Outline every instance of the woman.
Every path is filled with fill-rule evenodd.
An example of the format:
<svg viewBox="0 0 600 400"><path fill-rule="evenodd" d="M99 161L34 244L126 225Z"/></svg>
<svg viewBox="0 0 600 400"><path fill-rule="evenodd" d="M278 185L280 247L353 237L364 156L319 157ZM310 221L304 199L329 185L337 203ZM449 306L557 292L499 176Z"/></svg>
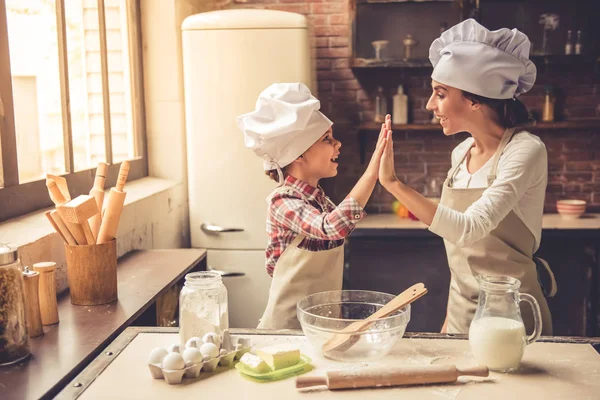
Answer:
<svg viewBox="0 0 600 400"><path fill-rule="evenodd" d="M528 91L535 82L536 68L529 58L530 43L527 37L517 30L502 29L491 32L470 18L444 32L430 47L430 59L434 67L432 75L432 94L426 107L439 119L445 135L452 135L465 131L472 135L455 148L452 154L452 165L443 188L439 205L427 199L398 180L394 172L391 132L386 133L386 146L380 166L380 183L433 231L444 239L451 275L450 289L446 320L441 332L467 333L477 305L478 293L477 275L509 275L522 281L520 291L534 295L542 311L543 335L552 334L551 316L539 282L533 255L540 245L544 200L547 181L547 153L544 145L538 137L516 127L528 120L527 109L515 97ZM526 304L520 309L527 331L532 332L534 324L531 308Z"/></svg>

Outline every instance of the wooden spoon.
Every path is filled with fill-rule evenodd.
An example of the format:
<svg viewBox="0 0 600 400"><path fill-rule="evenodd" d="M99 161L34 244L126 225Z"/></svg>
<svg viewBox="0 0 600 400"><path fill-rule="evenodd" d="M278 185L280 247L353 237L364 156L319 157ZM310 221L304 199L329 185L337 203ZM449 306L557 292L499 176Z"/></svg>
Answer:
<svg viewBox="0 0 600 400"><path fill-rule="evenodd" d="M423 283L418 283L404 291L366 319L355 322L349 325L337 333L327 342L323 345L322 349L325 356L332 351L346 351L355 343L359 340L360 336L355 334L365 331L375 322L379 319L384 318L394 313L403 307L413 302L426 294L427 290Z"/></svg>

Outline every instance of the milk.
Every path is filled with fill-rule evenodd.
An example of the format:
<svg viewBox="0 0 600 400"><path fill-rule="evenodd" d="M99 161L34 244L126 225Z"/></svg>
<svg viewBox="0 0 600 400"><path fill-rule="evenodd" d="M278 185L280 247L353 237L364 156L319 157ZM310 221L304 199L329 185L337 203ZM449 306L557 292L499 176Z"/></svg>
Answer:
<svg viewBox="0 0 600 400"><path fill-rule="evenodd" d="M473 321L470 327L469 334L470 347L474 357L479 364L486 365L490 370L505 371L516 369L519 365L523 355L526 344L526 333L525 328L522 322L507 318L499 317L485 317Z"/></svg>

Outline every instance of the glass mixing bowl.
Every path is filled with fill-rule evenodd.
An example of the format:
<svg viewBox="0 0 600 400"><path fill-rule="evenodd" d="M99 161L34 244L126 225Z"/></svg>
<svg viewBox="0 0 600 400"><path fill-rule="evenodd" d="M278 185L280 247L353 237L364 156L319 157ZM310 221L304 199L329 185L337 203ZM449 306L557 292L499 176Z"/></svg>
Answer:
<svg viewBox="0 0 600 400"><path fill-rule="evenodd" d="M323 345L331 339L335 334L349 325L359 320L365 319L397 296L380 292L357 290L342 290L317 293L306 297L299 301L297 305L297 315L304 334L318 355L331 359L341 361L370 361L382 358L390 352L395 344L403 335L410 319L410 304L404 307L393 314L374 323L365 331L357 334L349 347L345 346L323 353Z"/></svg>

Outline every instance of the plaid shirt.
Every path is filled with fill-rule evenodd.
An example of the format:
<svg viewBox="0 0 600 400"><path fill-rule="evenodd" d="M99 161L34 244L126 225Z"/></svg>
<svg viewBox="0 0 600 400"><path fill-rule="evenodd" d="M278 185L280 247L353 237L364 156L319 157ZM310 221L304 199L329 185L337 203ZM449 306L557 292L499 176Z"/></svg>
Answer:
<svg viewBox="0 0 600 400"><path fill-rule="evenodd" d="M267 231L269 238L266 250L266 265L267 271L272 277L274 268L280 256L299 233L307 237L299 244L299 248L311 251L321 251L335 248L343 245L344 239L353 231L356 222L360 221L366 214L356 200L349 197L345 199L336 207L331 202L320 187L313 187L307 183L288 175L285 180L284 187L291 187L287 191L277 192L270 200L267 219Z"/></svg>

